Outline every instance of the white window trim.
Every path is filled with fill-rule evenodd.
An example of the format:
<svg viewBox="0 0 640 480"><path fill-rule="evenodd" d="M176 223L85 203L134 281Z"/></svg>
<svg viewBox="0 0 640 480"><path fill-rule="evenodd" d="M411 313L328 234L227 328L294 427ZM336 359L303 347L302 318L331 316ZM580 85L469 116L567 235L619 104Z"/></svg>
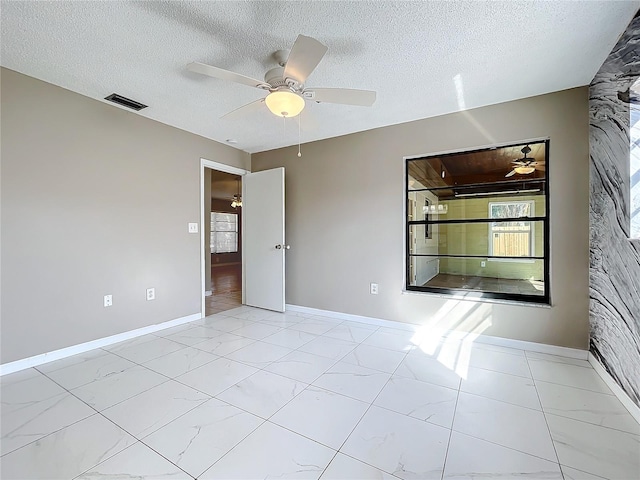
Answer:
<svg viewBox="0 0 640 480"><path fill-rule="evenodd" d="M510 201L488 202L488 218L492 219L491 214L492 206L495 205L525 204L530 204L530 216L535 217L535 200L513 200L515 201ZM535 259L531 259L525 258L521 259L505 258L488 258L487 260L491 262L523 263L535 263ZM535 256L535 223L530 220L530 248L531 256ZM488 228L488 250L489 256L493 256L493 244L492 233L493 235L492 223L489 223Z"/></svg>

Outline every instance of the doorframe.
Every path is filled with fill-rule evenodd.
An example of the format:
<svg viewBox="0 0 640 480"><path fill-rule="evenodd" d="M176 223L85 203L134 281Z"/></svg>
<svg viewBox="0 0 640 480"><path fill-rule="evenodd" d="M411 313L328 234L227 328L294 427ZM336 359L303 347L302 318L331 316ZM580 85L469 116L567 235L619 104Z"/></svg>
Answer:
<svg viewBox="0 0 640 480"><path fill-rule="evenodd" d="M200 259L201 281L201 318L205 317L206 310L205 295L206 291L205 282L206 277L205 268L206 265L204 247L205 241L204 237L205 231L204 225L205 219L204 199L205 187L204 189L205 167L210 169L241 176L252 172L247 170L202 158L200 160ZM242 260L242 302L244 303L245 292L244 257ZM241 220L244 224L244 215ZM241 240L244 243L244 234Z"/></svg>

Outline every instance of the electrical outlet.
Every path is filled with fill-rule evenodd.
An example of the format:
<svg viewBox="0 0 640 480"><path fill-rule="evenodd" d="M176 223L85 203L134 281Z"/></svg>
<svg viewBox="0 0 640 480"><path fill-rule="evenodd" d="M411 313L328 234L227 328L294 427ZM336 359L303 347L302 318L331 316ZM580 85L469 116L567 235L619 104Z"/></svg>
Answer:
<svg viewBox="0 0 640 480"><path fill-rule="evenodd" d="M370 286L370 294L378 295L378 284L376 283L371 283Z"/></svg>
<svg viewBox="0 0 640 480"><path fill-rule="evenodd" d="M188 232L191 233L198 233L198 223L188 223Z"/></svg>
<svg viewBox="0 0 640 480"><path fill-rule="evenodd" d="M108 307L112 306L112 295L105 295L104 298L104 307Z"/></svg>
<svg viewBox="0 0 640 480"><path fill-rule="evenodd" d="M481 261L481 267L484 267L482 268L486 267L486 261Z"/></svg>
<svg viewBox="0 0 640 480"><path fill-rule="evenodd" d="M146 291L146 299L147 301L154 300L155 298L155 288L148 288Z"/></svg>

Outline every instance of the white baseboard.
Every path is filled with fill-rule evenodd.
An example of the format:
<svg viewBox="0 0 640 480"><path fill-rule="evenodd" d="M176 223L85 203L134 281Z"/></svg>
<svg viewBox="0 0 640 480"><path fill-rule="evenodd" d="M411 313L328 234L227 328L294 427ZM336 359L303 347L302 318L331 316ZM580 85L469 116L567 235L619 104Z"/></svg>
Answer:
<svg viewBox="0 0 640 480"><path fill-rule="evenodd" d="M479 334L472 334L474 338L474 342L525 350L585 360L588 359L589 352L585 350L518 340ZM307 307L287 304L285 309L310 314L328 316L341 319L373 325L386 327L410 331L417 331L422 325L399 322L363 316L330 311ZM466 332L449 330L449 331L433 329L434 335L450 338L468 338L470 333Z"/></svg>
<svg viewBox="0 0 640 480"><path fill-rule="evenodd" d="M593 354L589 353L588 361L603 380L638 423L640 423L640 406L636 405L633 401L606 370Z"/></svg>
<svg viewBox="0 0 640 480"><path fill-rule="evenodd" d="M286 310L288 310L315 315L327 316L344 320L353 321L373 325L382 326L410 331L414 331L420 326L417 325L381 319L373 317L369 317L325 310L308 307L286 304Z"/></svg>
<svg viewBox="0 0 640 480"><path fill-rule="evenodd" d="M475 342L525 350L535 352L571 358L583 360L587 360L589 351L585 350L527 341L510 339L486 335L479 335Z"/></svg>
<svg viewBox="0 0 640 480"><path fill-rule="evenodd" d="M0 376L12 373L85 352L144 335L187 323L202 318L202 313L197 313L158 324L148 326L95 340L45 353L19 360L0 365Z"/></svg>

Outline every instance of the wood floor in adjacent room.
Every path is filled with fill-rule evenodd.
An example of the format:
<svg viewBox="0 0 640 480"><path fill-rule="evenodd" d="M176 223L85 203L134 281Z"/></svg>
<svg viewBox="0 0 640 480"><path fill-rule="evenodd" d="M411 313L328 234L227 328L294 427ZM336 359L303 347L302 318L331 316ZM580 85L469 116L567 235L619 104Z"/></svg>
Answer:
<svg viewBox="0 0 640 480"><path fill-rule="evenodd" d="M206 316L226 311L239 306L242 304L242 264L232 264L228 265L213 266L211 269L211 287L212 295L205 298L205 312Z"/></svg>
<svg viewBox="0 0 640 480"><path fill-rule="evenodd" d="M186 324L1 377L2 395L2 478L6 480L28 479L276 479L492 479L637 480L640 469L640 427L587 361L450 338L434 338L403 323L392 328L297 312L280 313L241 306Z"/></svg>

